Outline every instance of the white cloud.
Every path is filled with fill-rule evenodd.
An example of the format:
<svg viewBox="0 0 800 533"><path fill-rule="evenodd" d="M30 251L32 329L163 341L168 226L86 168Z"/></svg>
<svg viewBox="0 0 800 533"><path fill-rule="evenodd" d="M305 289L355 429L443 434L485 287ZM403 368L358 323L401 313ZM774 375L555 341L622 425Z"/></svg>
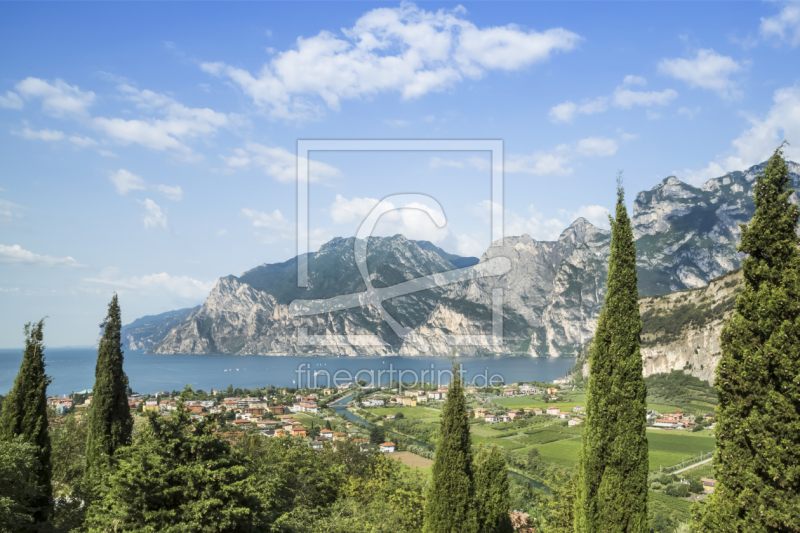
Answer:
<svg viewBox="0 0 800 533"><path fill-rule="evenodd" d="M168 229L166 214L162 211L161 207L148 198L143 201L138 201L145 207L145 212L143 215L143 220L145 229L156 228Z"/></svg>
<svg viewBox="0 0 800 533"><path fill-rule="evenodd" d="M594 156L598 157L611 156L615 154L618 148L618 143L614 139L594 137L580 140L576 148L577 153L584 156Z"/></svg>
<svg viewBox="0 0 800 533"><path fill-rule="evenodd" d="M465 78L479 79L489 70L516 71L546 60L554 53L569 51L576 47L581 37L562 28L549 29L542 32L524 30L515 24L480 29L463 17L464 9L427 11L409 3L403 3L397 8L378 8L365 13L351 28L343 29L341 37L325 30L310 38L299 37L293 49L275 53L257 74L219 62L200 65L205 72L229 79L273 117L294 120L320 115L320 99L330 109L339 110L341 100L354 99L386 92L398 92L405 100L448 89Z"/></svg>
<svg viewBox="0 0 800 533"><path fill-rule="evenodd" d="M153 185L149 185L141 177L130 172L124 169L121 169L109 175L109 178L115 186L119 195L125 195L131 191L152 189L160 192L169 199L175 201L181 201L183 193L181 186Z"/></svg>
<svg viewBox="0 0 800 533"><path fill-rule="evenodd" d="M632 75L626 75L623 81L623 85L638 85L643 86L647 84L646 78L640 76Z"/></svg>
<svg viewBox="0 0 800 533"><path fill-rule="evenodd" d="M227 127L238 121L238 117L218 112L208 108L188 108L170 97L148 90L139 90L127 84L122 84L118 88L125 99L134 102L137 108L144 112L160 114L162 118L151 117L132 119L97 117L93 118L93 125L121 144L125 145L135 143L158 151L173 150L181 154L184 159L194 161L203 158L191 150L186 144L191 139L215 134L220 128Z"/></svg>
<svg viewBox="0 0 800 533"><path fill-rule="evenodd" d="M24 249L17 245L8 246L0 244L0 264L40 266L50 267L57 266L84 267L85 265L80 264L73 258L69 256L61 258L38 254Z"/></svg>
<svg viewBox="0 0 800 533"><path fill-rule="evenodd" d="M285 230L283 229L291 229L292 225L279 210L275 210L270 214L247 208L242 208L241 212L245 217L249 219L253 227L260 228Z"/></svg>
<svg viewBox="0 0 800 533"><path fill-rule="evenodd" d="M762 37L767 39L774 38L782 42L787 43L792 47L796 47L800 45L800 4L795 3L786 3L780 13L772 17L761 18L760 31Z"/></svg>
<svg viewBox="0 0 800 533"><path fill-rule="evenodd" d="M290 221L277 209L271 213L267 213L244 207L241 211L242 215L249 220L251 225L259 230L266 230L266 233L256 232L256 236L260 238L262 243L267 244L272 244L280 240L292 239L296 238L295 228L295 224ZM320 231L312 231L311 243L317 246L322 242L317 242L320 238L320 234L324 234L325 242L331 238L324 229Z"/></svg>
<svg viewBox="0 0 800 533"><path fill-rule="evenodd" d="M83 115L96 97L92 91L83 92L76 86L72 86L57 78L53 84L39 78L29 77L16 84L15 89L26 99L40 98L42 102L42 110L46 113L58 117L63 117L67 115Z"/></svg>
<svg viewBox="0 0 800 533"><path fill-rule="evenodd" d="M646 118L649 120L657 120L661 118L662 118L662 114L649 109L647 110L646 111Z"/></svg>
<svg viewBox="0 0 800 533"><path fill-rule="evenodd" d="M530 155L512 154L506 157L504 164L504 172L510 174L519 173L537 175L545 175L566 176L573 172L572 164L576 162L582 157L604 157L614 155L618 148L617 140L601 137L593 137L580 140L576 143L560 145L549 151L537 151Z"/></svg>
<svg viewBox="0 0 800 533"><path fill-rule="evenodd" d="M566 217L571 222L579 218L584 218L598 228L606 229L610 228L608 217L610 213L608 209L602 206L596 205L580 206L577 211L559 210L560 215Z"/></svg>
<svg viewBox="0 0 800 533"><path fill-rule="evenodd" d="M740 95L737 84L729 77L744 70L746 65L738 62L730 57L720 55L712 49L701 49L697 53L695 58L691 59L680 58L668 59L662 59L659 63L658 68L659 72L685 82L691 87L698 87L715 91L724 98L735 97Z"/></svg>
<svg viewBox="0 0 800 533"><path fill-rule="evenodd" d="M636 91L622 87L618 87L613 95L614 106L625 109L629 109L635 106L648 106L658 105L663 106L667 105L679 95L674 89L667 89L663 91Z"/></svg>
<svg viewBox="0 0 800 533"><path fill-rule="evenodd" d="M685 169L680 175L688 182L699 185L708 180L736 170L743 170L768 159L783 139L800 139L800 87L796 86L776 90L773 96L773 105L763 118L749 117L750 127L741 133L739 137L732 141L732 148L728 156L721 155L701 170ZM795 161L800 161L800 147L795 143L785 148L785 157Z"/></svg>
<svg viewBox="0 0 800 533"><path fill-rule="evenodd" d="M358 222L360 224L379 202L379 199L367 198L355 198L348 200L341 195L337 194L334 201L329 208L329 212L334 222L338 224Z"/></svg>
<svg viewBox="0 0 800 533"><path fill-rule="evenodd" d="M527 234L540 241L555 241L568 224L555 218L548 218L537 210L531 205L528 209L527 215L521 215L508 209L504 210L504 235L509 236L519 236ZM488 224L493 203L488 200L484 200L475 207L473 211L475 215L479 216ZM494 209L502 209L496 203Z"/></svg>
<svg viewBox="0 0 800 533"><path fill-rule="evenodd" d="M124 169L119 169L118 171L111 174L109 178L115 186L119 195L125 195L129 192L135 190L146 190L147 186L143 179L139 176L132 173Z"/></svg>
<svg viewBox="0 0 800 533"><path fill-rule="evenodd" d="M228 157L220 155L229 168L239 170L248 168L252 165L260 169L266 174L283 183L291 183L296 181L298 177L296 164L298 160L297 155L281 147L273 147L251 142L247 142L244 149L236 149L233 156ZM341 176L341 172L336 168L323 162L308 160L309 176L311 182L317 182ZM305 175L299 178L304 179Z"/></svg>
<svg viewBox="0 0 800 533"><path fill-rule="evenodd" d="M700 107L690 108L686 107L682 107L678 109L678 113L685 116L690 119L690 120L694 118L700 113L701 109Z"/></svg>
<svg viewBox="0 0 800 533"><path fill-rule="evenodd" d="M22 218L22 207L16 204L6 200L0 199L0 222L9 222L17 219Z"/></svg>
<svg viewBox="0 0 800 533"><path fill-rule="evenodd" d="M155 185L152 188L156 189L169 199L175 201L181 201L183 193L182 188L179 186Z"/></svg>
<svg viewBox="0 0 800 533"><path fill-rule="evenodd" d="M410 121L401 119L389 120L388 119L384 121L387 125L395 127L404 127L410 125L411 123Z"/></svg>
<svg viewBox="0 0 800 533"><path fill-rule="evenodd" d="M43 129L38 131L32 130L26 126L24 129L18 132L16 131L12 131L13 134L18 135L28 140L40 140L50 142L63 140L65 136L63 132L55 130Z"/></svg>
<svg viewBox="0 0 800 533"><path fill-rule="evenodd" d="M88 137L81 137L76 135L68 136L68 140L76 146L80 148L84 148L98 144L95 140Z"/></svg>
<svg viewBox="0 0 800 533"><path fill-rule="evenodd" d="M667 105L679 95L674 89L666 89L662 91L639 91L629 88L637 85L641 86L647 83L645 78L633 75L626 75L621 86L618 86L610 97L602 96L591 99L583 99L579 105L569 100L550 109L549 116L552 123L571 123L577 115L588 115L606 112L609 107L609 103L615 107L629 109L635 106L648 106L658 105L663 106Z"/></svg>
<svg viewBox="0 0 800 533"><path fill-rule="evenodd" d="M141 292L161 293L168 292L187 299L203 300L215 285L214 281L203 282L186 276L173 276L163 272L139 277L117 278L118 269L114 268L105 268L98 278L84 278L85 282L110 286L120 289Z"/></svg>
<svg viewBox="0 0 800 533"><path fill-rule="evenodd" d="M108 157L118 157L116 156L118 155L113 152L106 150L99 150L98 152L101 156Z"/></svg>
<svg viewBox="0 0 800 533"><path fill-rule="evenodd" d="M15 93L7 90L5 96L0 95L0 107L11 109L21 110L24 106L24 103L22 99L19 95Z"/></svg>
<svg viewBox="0 0 800 533"><path fill-rule="evenodd" d="M554 106L550 111L549 115L551 121L555 123L562 122L571 122L576 114L584 114L588 115L605 112L608 108L608 99L605 97L598 97L591 100L584 100L578 105L570 101Z"/></svg>

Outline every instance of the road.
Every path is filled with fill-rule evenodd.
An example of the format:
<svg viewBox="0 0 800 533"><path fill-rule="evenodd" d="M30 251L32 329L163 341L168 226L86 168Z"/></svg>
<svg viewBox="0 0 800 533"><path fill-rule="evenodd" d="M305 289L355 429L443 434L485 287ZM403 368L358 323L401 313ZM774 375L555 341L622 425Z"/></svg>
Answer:
<svg viewBox="0 0 800 533"><path fill-rule="evenodd" d="M671 473L673 474L678 474L692 469L709 462L713 460L713 457L707 459L684 468Z"/></svg>

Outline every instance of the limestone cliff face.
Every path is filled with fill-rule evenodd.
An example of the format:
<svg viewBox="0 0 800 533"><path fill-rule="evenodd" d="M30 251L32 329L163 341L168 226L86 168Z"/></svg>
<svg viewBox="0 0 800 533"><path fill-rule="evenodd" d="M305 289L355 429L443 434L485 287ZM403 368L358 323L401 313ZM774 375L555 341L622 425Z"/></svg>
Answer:
<svg viewBox="0 0 800 533"><path fill-rule="evenodd" d="M639 302L643 325L641 350L644 376L680 370L713 384L716 367L721 357L720 336L725 320L732 314L736 298L743 288L742 270L737 270L713 280L706 286L697 289L681 291L666 295L640 298ZM573 372L581 371L585 378L589 375L588 359L590 346L588 344L581 352Z"/></svg>
<svg viewBox="0 0 800 533"><path fill-rule="evenodd" d="M649 191L640 192L635 198L632 221L636 244L640 295L666 294L680 290L705 286L710 280L741 266L742 255L735 251L741 236L739 224L751 220L755 208L752 199L754 180L766 167L766 162L740 172L733 172L708 181L700 187L692 186L670 176ZM793 189L800 188L800 164L788 162ZM796 192L792 200L797 203L798 197Z"/></svg>
<svg viewBox="0 0 800 533"><path fill-rule="evenodd" d="M707 286L692 290L678 292L664 296L642 298L639 303L643 321L642 354L645 376L680 369L687 373L713 383L715 369L721 356L720 335L724 322L733 312L735 300L743 285L742 271L738 270L711 281Z"/></svg>

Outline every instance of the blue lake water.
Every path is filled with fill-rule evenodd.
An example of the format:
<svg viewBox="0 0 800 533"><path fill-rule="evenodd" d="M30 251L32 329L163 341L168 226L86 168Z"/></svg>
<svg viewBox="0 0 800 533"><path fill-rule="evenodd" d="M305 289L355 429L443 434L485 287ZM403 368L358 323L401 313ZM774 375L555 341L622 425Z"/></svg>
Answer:
<svg viewBox="0 0 800 533"><path fill-rule="evenodd" d="M449 381L450 362L446 357L322 357L272 356L192 355L161 355L130 352L125 355L124 367L133 390L140 393L150 393L162 390L180 390L187 384L206 391L228 387L255 388L270 385L304 387L311 385L325 386L363 379L373 383L387 383L392 379L408 382L417 379L445 384ZM487 379L509 383L521 381L550 381L565 374L576 363L574 358L488 357L480 358L458 357L457 361L463 368L464 376L469 382L482 386ZM81 348L47 348L45 352L47 374L53 378L47 393L60 395L92 388L94 379L96 350ZM4 395L12 388L22 357L21 349L2 349L0 353L0 394Z"/></svg>

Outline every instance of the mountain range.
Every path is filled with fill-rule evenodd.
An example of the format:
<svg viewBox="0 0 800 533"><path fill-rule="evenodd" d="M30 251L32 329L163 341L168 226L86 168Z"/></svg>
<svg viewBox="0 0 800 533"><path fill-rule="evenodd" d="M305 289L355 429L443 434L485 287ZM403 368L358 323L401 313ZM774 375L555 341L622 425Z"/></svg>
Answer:
<svg viewBox="0 0 800 533"><path fill-rule="evenodd" d="M538 241L527 235L508 237L494 244L479 258L480 264L502 256L510 261L510 269L502 275L438 286L383 301L384 308L407 330L426 339L430 349L424 353L417 344L399 337L386 323L374 303L312 316L294 316L289 311L293 300L324 299L367 290L355 261L354 239L335 238L308 256L309 288L297 288L297 257L283 263L261 265L238 276L221 277L202 306L139 319L123 329L127 349L162 353L399 355L449 355L454 348L446 342L449 335L488 335L492 330L492 289L503 289L503 344L499 346L459 346L464 355L525 354L536 356L576 356L592 337L605 292L610 233L579 218L554 241ZM696 187L669 176L650 190L637 193L633 206L632 223L636 241L640 297L662 295L701 287L741 265L742 256L736 250L740 234L739 223L747 222L753 215L752 191L755 178L766 162L740 172L732 172ZM428 241L413 241L397 235L369 238L367 261L369 278L374 288L385 288L425 276L437 275L476 264L476 260L447 253ZM303 327L309 336L335 335L344 340L335 346L302 344L298 331ZM789 162L793 188L800 188L800 165ZM359 346L361 335L378 335L380 345Z"/></svg>

